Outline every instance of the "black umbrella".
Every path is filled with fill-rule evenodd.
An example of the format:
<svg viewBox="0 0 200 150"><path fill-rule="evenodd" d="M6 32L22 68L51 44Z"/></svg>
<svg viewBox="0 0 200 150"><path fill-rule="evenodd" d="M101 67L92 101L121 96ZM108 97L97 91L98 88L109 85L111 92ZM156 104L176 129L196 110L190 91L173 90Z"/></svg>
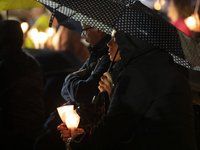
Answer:
<svg viewBox="0 0 200 150"><path fill-rule="evenodd" d="M160 47L170 53L174 58L175 62L185 67L192 69L199 69L195 65L200 66L200 46L197 41L189 37L167 21L162 18L158 13L152 10L137 0L88 0L36 0L53 8L71 18L91 26L107 33L111 35L112 29L121 30L131 35Z"/></svg>

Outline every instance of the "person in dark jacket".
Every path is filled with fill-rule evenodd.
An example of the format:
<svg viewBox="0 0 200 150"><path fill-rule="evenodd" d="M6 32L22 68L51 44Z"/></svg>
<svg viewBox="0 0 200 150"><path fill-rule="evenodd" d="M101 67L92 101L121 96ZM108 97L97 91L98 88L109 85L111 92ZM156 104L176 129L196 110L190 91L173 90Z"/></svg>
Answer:
<svg viewBox="0 0 200 150"><path fill-rule="evenodd" d="M29 150L33 149L33 145L36 139L43 132L44 116L43 91L43 74L41 69L39 65L36 60L27 54L23 52L21 48L23 41L23 33L19 22L10 20L0 21L0 87L0 149L5 149L9 150L14 149Z"/></svg>
<svg viewBox="0 0 200 150"><path fill-rule="evenodd" d="M97 95L99 90L98 89L98 83L100 79L100 78L103 74L108 68L110 64L110 62L108 54L108 49L107 44L110 39L110 35L106 35L106 33L102 32L87 25L83 25L83 33L85 37L87 42L90 43L89 52L90 50L90 57L78 71L67 76L63 85L63 87L61 93L63 97L69 104L74 102L83 105L88 105L92 100L94 95Z"/></svg>
<svg viewBox="0 0 200 150"><path fill-rule="evenodd" d="M82 33L86 40L90 45L89 50L90 56L80 69L76 72L69 74L64 81L61 93L62 97L67 101L64 105L74 105L75 107L80 106L84 106L84 108L91 109L90 104L94 96L98 94L99 90L98 89L98 83L100 79L104 72L106 72L110 64L110 59L109 59L107 43L109 42L111 37L105 33L87 25L83 24ZM60 137L60 133L57 129L57 125L63 124L56 109L50 116L47 120L44 126L46 132L39 138L35 144L35 150L38 150L43 148L48 149L65 149L65 145ZM85 120L81 120L81 125L83 121Z"/></svg>
<svg viewBox="0 0 200 150"><path fill-rule="evenodd" d="M197 150L196 146L194 132L194 117L192 109L192 96L190 86L185 76L177 68L171 55L165 51L148 43L126 33L122 31L118 31L112 39L116 38L116 41L119 48L121 60L116 63L113 69L118 71L118 75L115 81L111 97L108 113L102 119L99 124L88 132L75 136L68 140L68 144L72 150L108 150L113 150L120 149L127 150L138 149L170 150L168 149L177 150L177 149L184 150ZM106 83L103 79L99 89L103 88L102 84L113 84L107 72L106 75L108 79Z"/></svg>

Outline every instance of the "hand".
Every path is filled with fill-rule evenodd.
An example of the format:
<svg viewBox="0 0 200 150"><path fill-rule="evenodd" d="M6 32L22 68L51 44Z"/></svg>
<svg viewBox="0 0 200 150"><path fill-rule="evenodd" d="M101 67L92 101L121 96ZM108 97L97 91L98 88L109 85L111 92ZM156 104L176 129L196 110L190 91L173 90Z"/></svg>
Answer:
<svg viewBox="0 0 200 150"><path fill-rule="evenodd" d="M57 125L57 130L59 130L61 134L61 139L62 137L63 141L67 141L68 138L71 138L71 131L67 129L69 128L67 128L65 123L61 123L58 127Z"/></svg>
<svg viewBox="0 0 200 150"><path fill-rule="evenodd" d="M66 127L65 123L60 124L57 128L57 131L58 129L61 133L61 137L63 140L63 141L67 142L68 139L71 138L71 130ZM81 128L77 128L74 133L74 137L75 136L79 134L84 133L86 132Z"/></svg>
<svg viewBox="0 0 200 150"><path fill-rule="evenodd" d="M100 80L99 85L98 87L100 91L100 92L107 91L109 96L110 96L111 92L112 92L113 84L112 78L110 73L108 72L106 72L106 74L105 72L101 78L101 82Z"/></svg>

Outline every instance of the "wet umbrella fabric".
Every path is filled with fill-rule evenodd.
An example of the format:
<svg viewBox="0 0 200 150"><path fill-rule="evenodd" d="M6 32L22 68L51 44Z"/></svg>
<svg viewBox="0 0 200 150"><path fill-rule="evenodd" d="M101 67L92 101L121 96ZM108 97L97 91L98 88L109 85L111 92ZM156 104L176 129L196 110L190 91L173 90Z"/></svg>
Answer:
<svg viewBox="0 0 200 150"><path fill-rule="evenodd" d="M114 28L118 31L121 30L129 34L161 48L165 50L170 53L173 57L175 62L185 67L196 70L199 70L200 62L200 47L197 41L189 37L165 20L162 17L139 1L135 0L135 1L129 4L124 4L122 0L121 3L116 0L67 0L36 0L53 8L59 8L56 10L70 17L71 18L84 23L107 33L110 34Z"/></svg>

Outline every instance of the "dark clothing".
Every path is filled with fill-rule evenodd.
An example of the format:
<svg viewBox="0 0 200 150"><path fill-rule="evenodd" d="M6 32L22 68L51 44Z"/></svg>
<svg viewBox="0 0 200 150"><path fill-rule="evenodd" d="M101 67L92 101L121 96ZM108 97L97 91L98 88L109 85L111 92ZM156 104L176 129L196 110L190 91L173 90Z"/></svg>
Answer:
<svg viewBox="0 0 200 150"><path fill-rule="evenodd" d="M65 102L64 98L61 96L60 91L61 91L64 80L67 75L75 71L83 65L75 56L68 51L54 51L47 49L23 49L23 51L33 56L39 63L43 72L44 76L44 102L45 116L45 120L49 117L50 113L54 111L54 110Z"/></svg>
<svg viewBox="0 0 200 150"><path fill-rule="evenodd" d="M33 149L33 145L37 137L42 133L43 129L44 119L43 96L43 73L35 59L32 58L22 51L20 43L21 41L21 36L23 36L19 22L15 21L9 21L5 21L6 25L1 25L4 23L0 23L0 31L5 30L10 30L7 32L1 32L0 36L1 41L6 39L1 39L6 34L5 38L7 38L11 37L11 43L6 42L1 43L0 50L0 149L22 149L20 150L29 149Z"/></svg>
<svg viewBox="0 0 200 150"><path fill-rule="evenodd" d="M116 68L121 71L117 78L107 115L105 115L96 128L93 129L85 134L81 141L79 141L82 134L72 139L70 143L72 150L86 149L89 150L116 149L131 150L147 149L154 150L178 150L196 150L196 147L194 135L194 117L192 109L192 99L191 90L188 82L184 75L178 71L174 64L172 56L166 52L134 37L119 31L115 35L119 47L121 59L120 63L122 67Z"/></svg>
<svg viewBox="0 0 200 150"><path fill-rule="evenodd" d="M89 48L90 54L91 54L87 61L84 64L77 72L69 74L66 78L62 88L61 94L66 101L68 101L63 105L70 104L75 105L75 109L78 105L83 105L87 107L88 107L92 100L93 96L98 94L98 84L103 73L106 72L110 64L110 59L109 59L107 43L110 41L110 35L106 35L105 37L92 48ZM65 144L60 137L56 135L61 132L57 131L57 126L62 123L57 111L56 109L55 111L51 113L49 118L47 120L44 125L45 130L45 134L40 136L40 137L35 144L35 150L39 150L45 147L45 148L49 150L51 149L53 150L55 146L58 149L65 149ZM47 138L51 141L52 141L52 137L54 137L54 144L53 142L49 143L45 142ZM54 135L56 136L51 136Z"/></svg>
<svg viewBox="0 0 200 150"><path fill-rule="evenodd" d="M63 97L67 102L68 103L74 102L78 103L82 105L86 105L92 102L93 96L98 94L99 90L98 89L98 82L100 81L100 77L102 76L104 72L106 72L110 64L110 59L109 59L107 43L108 43L110 39L110 35L108 35L105 37L98 43L92 48L89 49L91 54L89 58L84 64L78 71L67 76L63 85L63 87L61 93Z"/></svg>
<svg viewBox="0 0 200 150"><path fill-rule="evenodd" d="M61 94L63 97L67 102L66 104L71 104L75 105L75 109L80 102L83 105L88 105L92 100L93 96L98 94L98 82L100 81L100 77L102 76L104 72L106 72L110 63L110 59L109 59L107 43L108 43L110 39L110 35L107 35L99 42L92 48L89 49L91 54L91 55L81 68L77 72L69 74L66 78L62 88ZM48 131L52 130L56 130L56 127L62 122L57 112L57 110L55 110L55 111L51 113L44 126L45 130Z"/></svg>

